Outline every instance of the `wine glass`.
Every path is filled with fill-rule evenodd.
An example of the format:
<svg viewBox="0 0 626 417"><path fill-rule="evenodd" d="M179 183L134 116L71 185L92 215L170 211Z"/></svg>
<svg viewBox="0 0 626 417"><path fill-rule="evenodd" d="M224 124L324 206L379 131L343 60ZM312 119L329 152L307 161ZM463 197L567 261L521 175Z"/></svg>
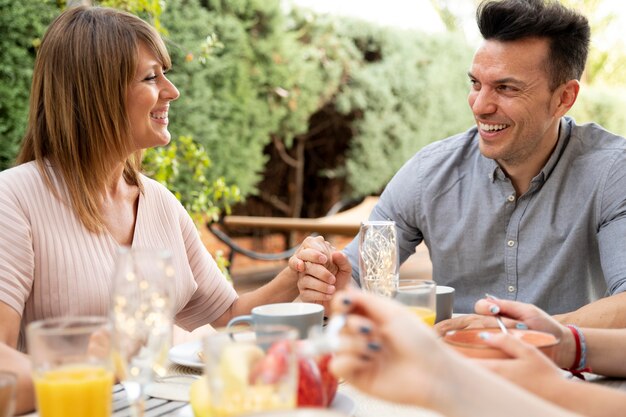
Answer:
<svg viewBox="0 0 626 417"><path fill-rule="evenodd" d="M399 275L399 254L395 221L366 221L361 224L359 236L359 258L360 280L362 286L366 291L390 298L394 296L397 290Z"/></svg>
<svg viewBox="0 0 626 417"><path fill-rule="evenodd" d="M111 316L113 335L113 357L116 373L125 390L134 416L142 416L145 408L145 388L152 380L154 375L164 376L166 372L167 353L171 343L173 319L172 293L170 289L174 275L170 252L159 250L137 249L122 248L118 254L113 284Z"/></svg>

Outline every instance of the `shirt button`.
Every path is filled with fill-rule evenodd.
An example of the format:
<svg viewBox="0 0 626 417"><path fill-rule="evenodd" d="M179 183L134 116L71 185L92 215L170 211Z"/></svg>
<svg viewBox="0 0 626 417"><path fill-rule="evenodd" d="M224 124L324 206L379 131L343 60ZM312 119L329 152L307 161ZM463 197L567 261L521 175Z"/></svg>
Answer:
<svg viewBox="0 0 626 417"><path fill-rule="evenodd" d="M513 247L515 245L515 241L513 240L509 240L508 242L507 240L507 244L509 247Z"/></svg>
<svg viewBox="0 0 626 417"><path fill-rule="evenodd" d="M508 201L511 202L515 201L515 196L513 195L509 195L507 198Z"/></svg>
<svg viewBox="0 0 626 417"><path fill-rule="evenodd" d="M511 293L515 291L516 288L513 286L509 286L508 288L508 292L512 292Z"/></svg>

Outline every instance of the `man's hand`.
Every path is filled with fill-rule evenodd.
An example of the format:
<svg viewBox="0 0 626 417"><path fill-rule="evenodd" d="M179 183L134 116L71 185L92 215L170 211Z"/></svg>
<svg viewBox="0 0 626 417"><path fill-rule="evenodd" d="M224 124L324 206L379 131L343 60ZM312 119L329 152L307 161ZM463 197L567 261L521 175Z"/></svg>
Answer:
<svg viewBox="0 0 626 417"><path fill-rule="evenodd" d="M289 267L298 273L298 287L301 300L307 302L321 302L326 306L337 290L345 288L351 280L351 266L346 256L337 250L322 237L307 237L300 246L298 250L289 260Z"/></svg>
<svg viewBox="0 0 626 417"><path fill-rule="evenodd" d="M495 318L476 314L467 314L461 316L441 321L434 326L435 331L441 336L445 335L448 331L457 330L468 328L477 328L498 327Z"/></svg>

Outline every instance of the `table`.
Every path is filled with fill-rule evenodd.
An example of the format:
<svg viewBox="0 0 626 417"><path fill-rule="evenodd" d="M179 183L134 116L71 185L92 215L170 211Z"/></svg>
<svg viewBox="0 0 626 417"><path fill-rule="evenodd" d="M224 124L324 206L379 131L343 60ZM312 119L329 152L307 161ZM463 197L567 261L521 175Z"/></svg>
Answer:
<svg viewBox="0 0 626 417"><path fill-rule="evenodd" d="M338 391L353 400L355 404L354 417L378 417L383 416L406 417L440 417L440 414L422 408L399 405L380 400L360 392L348 384L340 384ZM187 401L172 399L150 397L146 403L146 412L144 417L193 417L193 413ZM131 417L130 409L121 385L117 384L114 388L113 399L113 412L112 417ZM626 379L608 378L591 374L587 374L587 379L595 383L626 391ZM177 365L171 365L170 369L174 375L180 375L184 372L188 372L192 375L199 375L198 371L191 368L182 367ZM169 397L178 395L172 389L173 385L163 385L163 391L174 395L165 395ZM188 385L180 384L181 392L188 392ZM37 413L31 413L25 417L37 417Z"/></svg>

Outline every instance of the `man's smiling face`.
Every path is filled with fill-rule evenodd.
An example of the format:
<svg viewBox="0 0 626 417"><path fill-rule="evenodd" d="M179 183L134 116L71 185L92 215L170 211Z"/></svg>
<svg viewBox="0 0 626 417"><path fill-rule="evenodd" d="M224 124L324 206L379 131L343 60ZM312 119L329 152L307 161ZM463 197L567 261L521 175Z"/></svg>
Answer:
<svg viewBox="0 0 626 417"><path fill-rule="evenodd" d="M520 40L503 42L494 40L485 40L475 54L469 74L471 85L468 101L474 115L480 135L479 143L480 151L485 157L496 160L503 169L519 167L545 158L551 151L556 141L556 128L559 118L555 113L560 88L550 91L550 82L547 66L549 47L547 39L529 38Z"/></svg>

